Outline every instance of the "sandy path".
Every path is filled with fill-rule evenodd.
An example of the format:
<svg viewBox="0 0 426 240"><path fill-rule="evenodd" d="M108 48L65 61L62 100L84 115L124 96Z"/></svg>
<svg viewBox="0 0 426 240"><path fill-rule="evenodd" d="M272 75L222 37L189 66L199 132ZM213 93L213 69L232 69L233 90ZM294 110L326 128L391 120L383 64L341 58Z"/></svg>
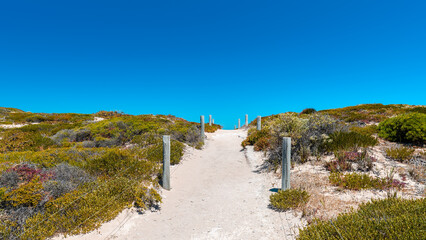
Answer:
<svg viewBox="0 0 426 240"><path fill-rule="evenodd" d="M208 139L205 147L202 151L190 149L183 162L171 170L171 191L163 191L163 201L160 211L143 214L138 214L130 210L124 211L114 220L103 225L99 230L88 234L76 236L66 239L292 239L292 234L287 219L294 217L279 213L268 208L271 185L270 175L255 173L259 158L253 157L246 157L240 145L246 134L244 130L221 130L213 134L208 134ZM253 151L250 155L254 156Z"/></svg>

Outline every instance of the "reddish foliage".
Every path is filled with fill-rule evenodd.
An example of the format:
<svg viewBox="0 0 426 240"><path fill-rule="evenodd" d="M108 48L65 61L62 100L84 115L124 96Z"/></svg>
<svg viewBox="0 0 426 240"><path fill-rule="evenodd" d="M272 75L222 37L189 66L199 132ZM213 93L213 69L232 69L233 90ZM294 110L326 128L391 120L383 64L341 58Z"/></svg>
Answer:
<svg viewBox="0 0 426 240"><path fill-rule="evenodd" d="M48 172L43 172L42 169L36 168L33 167L26 164L22 164L18 165L8 169L7 171L12 171L17 172L23 182L30 182L33 178L37 176L39 177L41 182L45 181L51 178L52 177L52 173Z"/></svg>

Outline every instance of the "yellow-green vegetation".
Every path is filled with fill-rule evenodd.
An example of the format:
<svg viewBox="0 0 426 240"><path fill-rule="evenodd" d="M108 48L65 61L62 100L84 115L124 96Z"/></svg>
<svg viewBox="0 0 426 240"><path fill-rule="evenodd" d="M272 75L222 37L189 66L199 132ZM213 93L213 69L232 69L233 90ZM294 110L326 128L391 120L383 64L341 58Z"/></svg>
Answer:
<svg viewBox="0 0 426 240"><path fill-rule="evenodd" d="M25 132L21 130L11 130L5 131L2 135L2 139L0 139L0 153L15 151L21 151L30 150L34 151L41 150L48 148L55 144L53 142L50 138L44 136L38 132Z"/></svg>
<svg viewBox="0 0 426 240"><path fill-rule="evenodd" d="M415 149L407 147L399 146L401 147L392 147L385 150L387 156L392 159L395 160L402 162L404 162L410 160L413 156Z"/></svg>
<svg viewBox="0 0 426 240"><path fill-rule="evenodd" d="M298 189L288 189L286 190L278 190L278 192L271 195L270 198L270 203L273 208L280 211L285 211L290 209L294 209L306 204L307 203L309 199L309 195L306 191Z"/></svg>
<svg viewBox="0 0 426 240"><path fill-rule="evenodd" d="M382 105L384 104L362 104L360 105L334 109L324 110L318 111L320 112L334 117L340 120L347 122L356 122L358 121L367 123L368 122L379 122L388 118L392 116L400 114L417 112L418 113L426 113L426 107L422 106L418 106L398 104Z"/></svg>
<svg viewBox="0 0 426 240"><path fill-rule="evenodd" d="M217 124L211 124L213 125L205 124L205 132L212 133L222 128L222 126Z"/></svg>
<svg viewBox="0 0 426 240"><path fill-rule="evenodd" d="M379 136L390 141L404 143L413 143L421 145L426 143L426 113L412 113L410 114L405 114L390 118L380 123L378 127L379 131Z"/></svg>
<svg viewBox="0 0 426 240"><path fill-rule="evenodd" d="M376 125L368 125L366 126L354 126L350 127L350 131L352 132L356 132L360 134L371 136L371 135L379 133Z"/></svg>
<svg viewBox="0 0 426 240"><path fill-rule="evenodd" d="M358 210L352 210L351 212L339 215L336 219L328 221L317 220L312 224L299 231L298 240L325 239L334 239L338 240L345 239L369 239L373 240L380 239L426 239L426 199L407 200L396 198L390 198L382 200L373 200L368 203L360 205Z"/></svg>
<svg viewBox="0 0 426 240"><path fill-rule="evenodd" d="M329 140L326 144L327 150L331 152L348 151L357 151L361 148L365 148L374 146L378 144L377 139L370 135L362 134L358 132L353 132L337 131L329 135Z"/></svg>
<svg viewBox="0 0 426 240"><path fill-rule="evenodd" d="M27 113L16 109L0 108L0 118L8 123L40 123L13 129L3 129L0 133L0 228L0 239L45 239L57 233L74 234L91 231L103 223L112 219L125 208L134 206L140 211L152 208L158 208L162 198L157 192L162 160L162 135L171 135L171 164L178 164L183 155L185 145L201 147L199 124L172 116L156 115L142 115L134 116L116 112L101 111L95 114L59 114ZM209 131L215 131L221 127L215 124ZM105 119L97 122L93 121L96 116Z"/></svg>
<svg viewBox="0 0 426 240"><path fill-rule="evenodd" d="M300 116L296 113L286 113L262 118L262 130L258 132L254 126L249 129L247 138L242 142L242 146L254 145L256 151L263 150L268 152L268 163L275 167L281 163L282 137L291 137L292 141L292 161L301 162L307 161L309 157L318 157L327 151L326 145L329 141L330 135L337 131L343 131L348 128L342 123L326 115L317 113L307 114Z"/></svg>
<svg viewBox="0 0 426 240"><path fill-rule="evenodd" d="M335 172L330 174L329 179L331 184L338 186L344 189L356 190L367 189L378 189L382 190L394 188L400 189L405 185L404 183L394 179L392 177L388 177L384 179L372 177L364 173L348 173L344 174L339 172Z"/></svg>

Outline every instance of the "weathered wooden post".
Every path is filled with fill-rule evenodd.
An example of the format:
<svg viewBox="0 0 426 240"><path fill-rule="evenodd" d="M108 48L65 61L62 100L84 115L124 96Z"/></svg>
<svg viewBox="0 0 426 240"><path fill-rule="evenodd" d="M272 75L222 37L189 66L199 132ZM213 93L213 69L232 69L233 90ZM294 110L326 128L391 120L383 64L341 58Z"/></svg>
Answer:
<svg viewBox="0 0 426 240"><path fill-rule="evenodd" d="M240 119L238 119L238 128L239 130L241 126L240 122Z"/></svg>
<svg viewBox="0 0 426 240"><path fill-rule="evenodd" d="M285 137L283 138L282 157L282 190L285 190L290 189L290 177L291 157L291 138L289 137Z"/></svg>
<svg viewBox="0 0 426 240"><path fill-rule="evenodd" d="M212 124L214 124L214 119L212 119Z"/></svg>
<svg viewBox="0 0 426 240"><path fill-rule="evenodd" d="M234 130L236 130L236 125L234 125Z"/></svg>
<svg viewBox="0 0 426 240"><path fill-rule="evenodd" d="M245 117L245 125L247 128L248 124L248 114L246 114Z"/></svg>
<svg viewBox="0 0 426 240"><path fill-rule="evenodd" d="M257 130L261 130L261 116L258 116L257 119Z"/></svg>
<svg viewBox="0 0 426 240"><path fill-rule="evenodd" d="M201 139L204 144L205 134L205 128L204 123L205 125L204 119L204 115L201 115L200 119L201 129Z"/></svg>
<svg viewBox="0 0 426 240"><path fill-rule="evenodd" d="M172 189L170 187L170 136L168 135L163 135L163 166L162 183L162 187L167 190L168 190Z"/></svg>
<svg viewBox="0 0 426 240"><path fill-rule="evenodd" d="M209 115L209 124L211 127L212 123L212 115Z"/></svg>

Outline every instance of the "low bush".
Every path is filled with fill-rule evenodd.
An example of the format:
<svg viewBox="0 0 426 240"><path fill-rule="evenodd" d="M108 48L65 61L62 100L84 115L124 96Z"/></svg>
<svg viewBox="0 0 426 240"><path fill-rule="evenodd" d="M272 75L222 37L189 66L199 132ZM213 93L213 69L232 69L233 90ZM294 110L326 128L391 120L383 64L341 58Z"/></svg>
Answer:
<svg viewBox="0 0 426 240"><path fill-rule="evenodd" d="M45 169L29 164L17 165L5 170L1 176L2 188L2 195L0 205L6 212L7 219L12 221L0 223L0 235L7 239L43 239L55 233L76 233L89 231L99 226L102 222L111 220L124 208L134 205L142 210L152 207L157 207L161 199L157 192L150 185L157 185L154 181L161 165L142 158L143 150L136 147L132 149L96 149L92 150L64 149L47 150L40 152L30 152L33 159L53 167ZM19 183L9 184L17 179L9 177L7 188L3 187L4 172L17 172ZM19 161L25 154L18 153L8 157L9 161ZM67 162L80 166L81 167L71 166ZM97 179L87 173L92 173ZM29 207L33 210L26 211Z"/></svg>
<svg viewBox="0 0 426 240"><path fill-rule="evenodd" d="M259 138L255 143L254 146L254 150L257 151L265 151L269 149L270 147L270 141L269 143L270 139L267 137L263 137Z"/></svg>
<svg viewBox="0 0 426 240"><path fill-rule="evenodd" d="M360 134L370 136L378 133L378 129L377 125L368 125L366 126L354 126L350 128L351 133L352 132L356 132Z"/></svg>
<svg viewBox="0 0 426 240"><path fill-rule="evenodd" d="M280 164L282 156L282 137L291 137L292 147L292 161L297 162L306 162L310 156L318 157L325 152L324 144L329 140L329 135L336 131L344 129L345 127L335 120L325 115L317 114L310 114L307 119L302 119L293 114L285 114L268 123L271 134L270 147L268 153L269 153L269 157L268 161L273 164Z"/></svg>
<svg viewBox="0 0 426 240"><path fill-rule="evenodd" d="M37 151L45 149L53 146L54 142L50 139L41 135L42 134L35 132L36 133L24 132L17 130L11 130L4 132L0 141L0 153L15 151L26 151L30 150L33 151Z"/></svg>
<svg viewBox="0 0 426 240"><path fill-rule="evenodd" d="M415 149L414 149L407 147L399 146L401 147L392 147L385 150L387 156L392 159L397 161L404 162L409 160L412 159Z"/></svg>
<svg viewBox="0 0 426 240"><path fill-rule="evenodd" d="M326 145L327 150L331 152L348 151L357 151L361 148L365 148L374 146L378 144L377 139L372 136L361 134L357 132L350 132L338 131L330 134L330 138Z"/></svg>
<svg viewBox="0 0 426 240"><path fill-rule="evenodd" d="M100 111L96 113L95 112L94 116L104 118L111 119L109 118L119 117L127 115L122 112L116 111Z"/></svg>
<svg viewBox="0 0 426 240"><path fill-rule="evenodd" d="M208 125L210 124L205 124L205 132L211 133L215 132L220 129L223 127L217 124L216 124Z"/></svg>
<svg viewBox="0 0 426 240"><path fill-rule="evenodd" d="M311 114L316 112L317 111L313 108L307 108L303 110L302 111L300 114Z"/></svg>
<svg viewBox="0 0 426 240"><path fill-rule="evenodd" d="M289 209L293 209L301 206L307 203L309 199L309 195L306 191L298 189L289 189L287 190L278 190L278 192L271 195L270 198L270 203L273 208L280 211L285 211Z"/></svg>
<svg viewBox="0 0 426 240"><path fill-rule="evenodd" d="M350 173L344 174L337 172L330 174L329 179L331 184L338 186L344 189L356 190L367 189L377 189L382 190L394 188L401 189L405 184L401 182L390 177L384 179L371 177L369 175L362 173Z"/></svg>
<svg viewBox="0 0 426 240"><path fill-rule="evenodd" d="M332 172L337 171L341 171L339 172L350 170L370 171L373 167L373 162L377 161L375 158L370 156L366 150L365 150L361 152L353 151L348 152L340 151L335 153L337 160L331 162L328 164L331 164L327 169ZM326 167L328 166L327 164Z"/></svg>
<svg viewBox="0 0 426 240"><path fill-rule="evenodd" d="M149 147L147 147L144 153L145 158L151 161L156 162L162 162L163 158L163 144L161 140L158 140L157 142ZM170 142L171 146L170 147L170 164L175 165L173 164L178 164L183 156L184 152L184 144L178 141L172 139Z"/></svg>
<svg viewBox="0 0 426 240"><path fill-rule="evenodd" d="M379 131L379 136L387 140L395 142L405 143L426 144L426 114L422 113L411 113L409 114L399 115L395 117L386 120L380 123L378 127Z"/></svg>
<svg viewBox="0 0 426 240"><path fill-rule="evenodd" d="M255 128L251 128L248 130L248 134L247 138L240 144L245 148L248 145L255 145L258 140L263 138L264 140L271 134L265 128L259 131Z"/></svg>
<svg viewBox="0 0 426 240"><path fill-rule="evenodd" d="M379 239L383 240L388 239L426 239L426 221L423 220L426 218L426 198L408 200L396 198L387 198L389 199L376 200L360 205L358 210L354 210L340 215L334 220L328 221L322 220L318 220L299 231L298 240L325 239Z"/></svg>
<svg viewBox="0 0 426 240"><path fill-rule="evenodd" d="M37 207L43 198L43 186L38 176L29 181L21 185L17 188L7 192L6 193L3 200L2 205L6 205L6 206L10 205L12 207Z"/></svg>
<svg viewBox="0 0 426 240"><path fill-rule="evenodd" d="M333 172L342 172L351 170L351 163L348 162L344 159L337 159L339 160L335 160L328 162L326 162L325 167L328 171Z"/></svg>
<svg viewBox="0 0 426 240"><path fill-rule="evenodd" d="M92 135L90 131L86 129L75 129L77 130L71 129L65 129L61 130L51 137L51 138L55 143L59 145L63 143L64 141L69 142L79 142L91 140L91 135Z"/></svg>

